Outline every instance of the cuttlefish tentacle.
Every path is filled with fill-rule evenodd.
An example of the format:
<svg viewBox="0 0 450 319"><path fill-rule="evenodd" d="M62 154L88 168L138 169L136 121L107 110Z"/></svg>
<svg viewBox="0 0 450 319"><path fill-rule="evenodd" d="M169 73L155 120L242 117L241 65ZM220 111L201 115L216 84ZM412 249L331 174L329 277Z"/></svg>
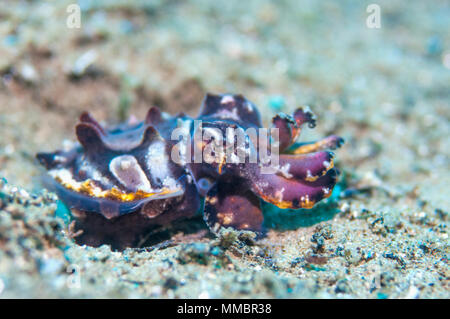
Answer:
<svg viewBox="0 0 450 319"><path fill-rule="evenodd" d="M211 230L216 233L223 227L231 227L240 230L249 230L258 232L262 232L263 217L259 199L242 181L231 181L219 180L208 192L205 198L204 215L204 219Z"/></svg>

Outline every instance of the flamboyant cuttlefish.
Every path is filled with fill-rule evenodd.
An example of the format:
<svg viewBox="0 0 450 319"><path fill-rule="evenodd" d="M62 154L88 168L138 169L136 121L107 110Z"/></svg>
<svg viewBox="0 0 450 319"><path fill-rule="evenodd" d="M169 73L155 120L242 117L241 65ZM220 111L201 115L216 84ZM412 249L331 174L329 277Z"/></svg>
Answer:
<svg viewBox="0 0 450 319"><path fill-rule="evenodd" d="M219 95L207 94L198 117L194 119L182 113L171 116L154 107L150 108L143 122L132 121L108 129L103 127L88 113L83 113L76 127L77 143L73 148L54 152L37 154L38 161L49 170L45 180L47 187L55 191L76 217L77 228L84 230L76 241L90 245L110 244L117 248L135 247L152 226L165 225L177 219L193 216L201 206L201 198L204 197L204 219L212 232L216 233L222 227L263 232L263 217L260 204L260 198L282 208L310 208L321 199L329 197L337 180L338 172L333 163L333 153L325 150L338 148L343 142L343 138L333 135L317 142L307 143L295 143L303 125L316 126L312 112L300 107L291 115L281 113L272 118L272 128L268 134L263 134L260 115L255 105L240 95Z"/></svg>

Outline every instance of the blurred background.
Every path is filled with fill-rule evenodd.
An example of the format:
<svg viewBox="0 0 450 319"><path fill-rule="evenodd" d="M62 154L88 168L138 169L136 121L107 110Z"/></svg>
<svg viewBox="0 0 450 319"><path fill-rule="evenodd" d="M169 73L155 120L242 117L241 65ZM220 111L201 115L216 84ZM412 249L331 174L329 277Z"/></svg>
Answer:
<svg viewBox="0 0 450 319"><path fill-rule="evenodd" d="M195 116L205 93L240 93L259 106L266 126L277 112L290 112L300 105L309 105L317 116L318 124L315 129L306 129L301 138L304 142L330 134L342 135L346 140L345 146L337 152L338 166L345 176L347 188L357 193L375 189L380 191L349 203L369 210L404 212L408 217L420 212L437 217L436 211L445 213L450 206L448 194L450 160L450 3L446 1L289 1L239 0L207 1L151 0L147 1L103 0L18 1L2 0L0 7L0 176L10 184L37 191L36 177L42 173L34 158L35 152L59 149L64 141L74 140L74 126L81 111L88 110L103 123L118 123L132 115L142 119L150 106L156 105L168 112L184 111ZM367 20L373 11L367 9L371 3L379 7L379 24ZM78 7L81 19L79 29L73 19ZM404 224L402 212L396 217Z"/></svg>
<svg viewBox="0 0 450 319"><path fill-rule="evenodd" d="M58 148L64 138L73 139L73 127L81 111L88 110L101 120L114 123L134 115L141 118L150 106L155 105L169 112L184 111L195 116L205 92L222 92L241 93L261 107L265 123L278 111L288 112L300 105L310 105L318 117L319 127L302 138L309 139L332 133L344 136L349 141L344 151L347 166L370 168L374 167L394 180L416 178L418 174L432 174L436 167L448 166L450 70L449 2L445 1L411 4L407 1L379 1L380 15L380 28L370 28L366 22L370 14L366 9L371 2L357 1L318 2L314 1L161 1L83 1L3 1L0 10L0 74L2 78L0 89L1 126L0 151L0 174L20 184L28 185L35 171L33 159L35 151ZM80 24L78 29L74 15L71 4L77 4L80 11Z"/></svg>

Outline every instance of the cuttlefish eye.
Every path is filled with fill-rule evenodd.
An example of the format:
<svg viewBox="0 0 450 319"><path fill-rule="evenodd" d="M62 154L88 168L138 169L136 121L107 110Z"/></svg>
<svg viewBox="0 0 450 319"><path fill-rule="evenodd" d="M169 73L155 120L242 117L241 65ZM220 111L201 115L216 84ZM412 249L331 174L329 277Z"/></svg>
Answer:
<svg viewBox="0 0 450 319"><path fill-rule="evenodd" d="M198 190L201 196L206 196L207 192L210 190L213 185L214 184L212 179L206 177L198 180L197 184L198 188Z"/></svg>

